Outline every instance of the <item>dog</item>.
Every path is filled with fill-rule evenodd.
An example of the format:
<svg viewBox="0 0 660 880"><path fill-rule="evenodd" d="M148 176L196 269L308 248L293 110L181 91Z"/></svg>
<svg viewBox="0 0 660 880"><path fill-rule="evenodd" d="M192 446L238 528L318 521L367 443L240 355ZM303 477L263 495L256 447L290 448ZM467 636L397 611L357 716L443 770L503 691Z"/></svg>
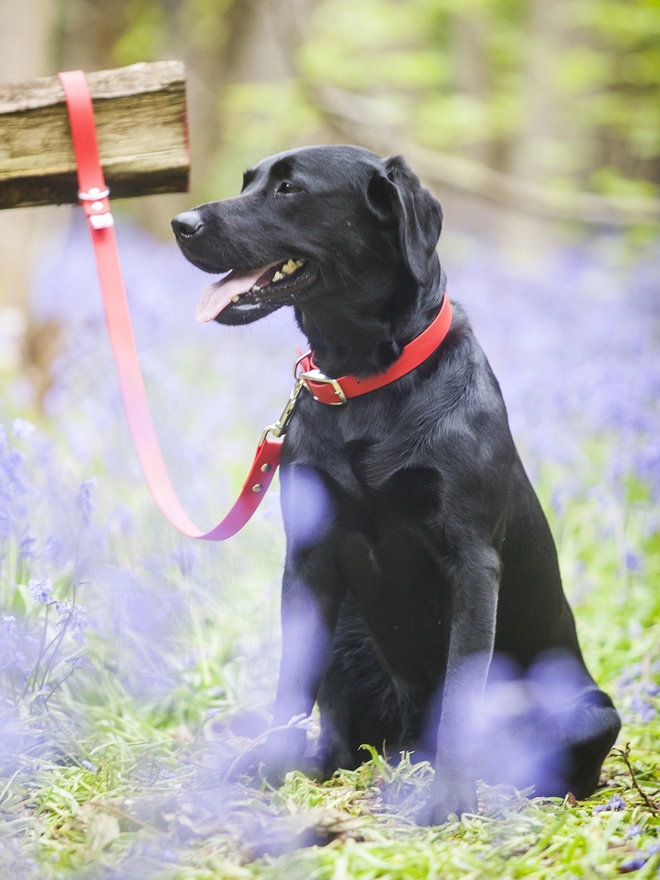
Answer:
<svg viewBox="0 0 660 880"><path fill-rule="evenodd" d="M321 729L315 761L322 776L361 764L363 743L395 753L404 748L435 761L434 781L418 820L423 824L441 824L451 815L475 811L480 751L462 748L480 722L469 707L482 705L486 694L514 693L514 705L494 741L500 751L485 769L486 781L534 785L537 795L588 797L598 784L601 765L621 726L611 699L597 687L582 659L573 616L562 589L556 550L548 523L512 440L500 388L459 304L453 303L452 325L439 347L411 371L383 387L332 407L301 391L282 448L281 497L287 544L281 607L283 646L273 722L266 753L267 776L279 780L291 768L305 767L306 732L290 722L320 707ZM442 224L441 206L399 155L385 159L357 146L316 146L289 151L267 158L245 173L241 194L181 213L171 222L179 247L187 259L207 273L231 273L204 290L196 318L231 325L250 323L289 305L313 352L315 366L329 378L348 375L363 380L385 372L434 319L444 301L446 281L436 250ZM531 761L514 749L540 745L540 759ZM507 766L513 778L499 778Z"/></svg>

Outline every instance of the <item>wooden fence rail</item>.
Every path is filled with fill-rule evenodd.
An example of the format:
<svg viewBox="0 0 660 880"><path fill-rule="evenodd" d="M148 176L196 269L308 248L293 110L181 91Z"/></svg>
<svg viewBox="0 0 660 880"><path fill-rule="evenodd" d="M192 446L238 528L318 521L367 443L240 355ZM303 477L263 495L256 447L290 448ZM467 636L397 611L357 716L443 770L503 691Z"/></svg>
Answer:
<svg viewBox="0 0 660 880"><path fill-rule="evenodd" d="M185 72L183 62L138 63L129 67L91 73L87 76L94 105L101 163L112 197L132 197L158 193L187 191L189 184L189 158L185 90ZM76 169L64 93L56 76L23 83L0 85L0 209L36 205L73 203L77 201Z"/></svg>

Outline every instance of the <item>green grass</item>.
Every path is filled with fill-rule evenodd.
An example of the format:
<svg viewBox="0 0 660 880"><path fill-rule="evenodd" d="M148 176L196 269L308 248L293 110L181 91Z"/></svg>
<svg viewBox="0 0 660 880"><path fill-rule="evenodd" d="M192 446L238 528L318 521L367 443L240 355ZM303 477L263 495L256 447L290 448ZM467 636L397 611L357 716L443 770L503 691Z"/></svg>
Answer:
<svg viewBox="0 0 660 880"><path fill-rule="evenodd" d="M206 575L186 580L173 568L160 584L163 591L183 594L187 617L162 650L172 670L172 686L138 698L127 685L120 665L130 647L93 636L86 652L95 672L83 672L61 685L43 722L58 748L45 759L24 754L12 774L0 778L0 877L157 877L186 880L209 878L361 878L503 878L609 877L628 870L641 855L651 853L643 864L636 862L635 877L655 877L658 871L660 819L658 747L660 698L653 693L660 676L660 534L644 487L631 484L617 494L599 487L595 464L590 486L567 501L561 516L550 509L551 492L566 475L557 470L544 474L540 489L558 544L566 588L573 605L587 664L601 686L612 695L625 721L620 739L605 763L601 789L587 801L543 800L502 787L479 787L480 812L435 828L418 828L413 819L433 774L430 766L403 759L396 767L375 754L361 768L320 784L292 772L277 792L265 785L224 793L232 808L219 818L198 799L201 791L219 791L213 744L222 743L235 753L248 746L253 735L231 724L257 713L273 692L278 654L276 592L282 542L278 523L257 523L211 559L225 570L222 591L216 593ZM307 842L311 832L333 839L327 844L281 850ZM624 798L623 808L596 811L615 795ZM188 651L194 662L178 661ZM29 712L20 723L30 725Z"/></svg>

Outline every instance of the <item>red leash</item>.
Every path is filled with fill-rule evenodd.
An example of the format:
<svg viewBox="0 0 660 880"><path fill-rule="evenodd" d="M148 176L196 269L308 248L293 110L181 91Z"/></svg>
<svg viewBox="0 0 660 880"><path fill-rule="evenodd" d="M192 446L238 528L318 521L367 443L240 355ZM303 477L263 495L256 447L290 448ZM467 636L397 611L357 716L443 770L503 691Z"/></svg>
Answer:
<svg viewBox="0 0 660 880"><path fill-rule="evenodd" d="M299 359L295 367L302 366L303 372L296 375L296 382L286 406L278 421L264 430L246 481L237 500L225 518L212 530L204 533L192 522L182 507L169 478L159 445L150 411L137 354L120 266L109 196L99 158L92 102L85 75L81 70L58 74L66 98L77 165L80 200L84 208L95 253L107 324L127 421L146 481L159 508L172 525L187 536L208 540L225 540L238 532L252 516L272 481L280 459L283 435L301 389L305 386L319 402L337 405L345 404L348 398L363 394L393 382L419 365L441 344L451 324L451 307L446 294L439 314L431 325L405 348L400 358L384 373L362 380L349 376L333 379L324 375L314 365L311 351Z"/></svg>
<svg viewBox="0 0 660 880"><path fill-rule="evenodd" d="M254 513L272 480L279 462L282 438L265 436L258 449L246 481L236 502L225 518L212 530L203 533L189 518L176 495L165 466L148 404L135 344L121 271L107 189L99 159L92 103L85 75L81 70L58 74L66 96L78 171L79 193L86 215L95 253L111 345L118 375L121 394L129 427L146 481L160 510L177 529L187 536L209 540L225 540L239 531Z"/></svg>

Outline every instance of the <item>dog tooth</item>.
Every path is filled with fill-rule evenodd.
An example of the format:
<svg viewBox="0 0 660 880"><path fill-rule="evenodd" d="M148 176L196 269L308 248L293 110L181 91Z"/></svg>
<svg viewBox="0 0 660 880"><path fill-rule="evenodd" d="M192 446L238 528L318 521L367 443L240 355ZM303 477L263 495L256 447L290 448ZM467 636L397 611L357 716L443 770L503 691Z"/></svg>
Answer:
<svg viewBox="0 0 660 880"><path fill-rule="evenodd" d="M276 271L273 276L273 281L279 281L281 280L286 276L281 273L282 272Z"/></svg>
<svg viewBox="0 0 660 880"><path fill-rule="evenodd" d="M235 303L239 301L239 296L237 295L233 297L232 298L231 302Z"/></svg>
<svg viewBox="0 0 660 880"><path fill-rule="evenodd" d="M298 268L302 267L304 265L304 261L302 260L296 260L294 263L295 267Z"/></svg>
<svg viewBox="0 0 660 880"><path fill-rule="evenodd" d="M290 274L294 272L298 267L296 263L293 259L289 259L286 264L282 266L281 270L283 273Z"/></svg>

